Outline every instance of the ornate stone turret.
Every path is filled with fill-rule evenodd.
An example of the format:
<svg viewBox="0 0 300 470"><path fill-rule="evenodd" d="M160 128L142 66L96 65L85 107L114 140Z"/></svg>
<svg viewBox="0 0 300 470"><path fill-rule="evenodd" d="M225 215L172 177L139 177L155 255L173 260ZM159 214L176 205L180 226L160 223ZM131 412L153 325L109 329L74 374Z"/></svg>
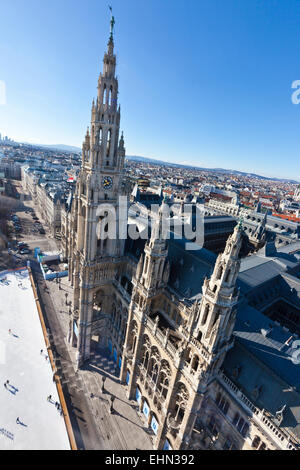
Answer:
<svg viewBox="0 0 300 470"><path fill-rule="evenodd" d="M143 286L150 291L152 291L162 286L167 276L164 272L165 266L167 270L166 259L168 253L167 242L166 240L167 236L165 225L165 219L166 213L165 209L166 205L163 203L160 208L157 216L152 226L151 235L150 240L146 243L143 269L141 275L140 281Z"/></svg>
<svg viewBox="0 0 300 470"><path fill-rule="evenodd" d="M230 341L235 319L235 313L234 306L236 305L238 297L238 292L236 288L236 281L240 266L239 252L242 244L242 228L240 223L235 229L233 233L228 239L224 253L220 254L217 259L213 273L210 279L205 280L202 290L203 294L202 299L197 317L196 327L194 333L209 352L217 350Z"/></svg>
<svg viewBox="0 0 300 470"><path fill-rule="evenodd" d="M264 217L260 223L258 224L256 228L250 236L249 234L249 239L256 249L260 248L265 244L266 240L266 229L267 213L265 213Z"/></svg>

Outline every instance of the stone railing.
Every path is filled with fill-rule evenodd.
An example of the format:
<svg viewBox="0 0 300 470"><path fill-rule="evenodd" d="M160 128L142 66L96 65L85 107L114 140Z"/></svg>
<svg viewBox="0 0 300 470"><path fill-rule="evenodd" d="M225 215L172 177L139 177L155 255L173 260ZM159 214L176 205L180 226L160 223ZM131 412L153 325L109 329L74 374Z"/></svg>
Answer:
<svg viewBox="0 0 300 470"><path fill-rule="evenodd" d="M173 357L176 355L177 351L176 347L172 344L170 340L167 339L165 334L163 334L154 321L148 317L147 318L147 326L150 330L152 334L158 341L163 348Z"/></svg>
<svg viewBox="0 0 300 470"><path fill-rule="evenodd" d="M210 358L210 355L205 349L201 343L201 342L196 339L197 338L192 337L191 340L192 344L197 347L198 351L203 358L207 360L211 359Z"/></svg>
<svg viewBox="0 0 300 470"><path fill-rule="evenodd" d="M284 432L277 426L265 415L264 411L257 408L239 388L224 374L224 372L220 371L219 380L225 387L234 397L251 415L255 423L262 428L273 441L277 444L280 449L285 450L296 450L296 446L292 443L288 435Z"/></svg>

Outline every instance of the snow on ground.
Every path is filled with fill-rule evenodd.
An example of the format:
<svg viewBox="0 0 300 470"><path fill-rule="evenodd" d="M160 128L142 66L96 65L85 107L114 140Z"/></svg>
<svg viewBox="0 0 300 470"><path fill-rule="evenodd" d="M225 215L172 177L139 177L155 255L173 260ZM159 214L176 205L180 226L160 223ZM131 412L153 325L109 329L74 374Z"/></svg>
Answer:
<svg viewBox="0 0 300 470"><path fill-rule="evenodd" d="M25 450L70 449L68 437L63 417L56 408L54 403L59 400L49 360L45 359L47 352L37 309L27 269L19 271L0 272L0 450ZM53 404L47 401L48 395L52 395ZM11 386L5 388L4 384L8 379ZM16 424L17 417L24 424ZM43 354L39 353L43 348Z"/></svg>

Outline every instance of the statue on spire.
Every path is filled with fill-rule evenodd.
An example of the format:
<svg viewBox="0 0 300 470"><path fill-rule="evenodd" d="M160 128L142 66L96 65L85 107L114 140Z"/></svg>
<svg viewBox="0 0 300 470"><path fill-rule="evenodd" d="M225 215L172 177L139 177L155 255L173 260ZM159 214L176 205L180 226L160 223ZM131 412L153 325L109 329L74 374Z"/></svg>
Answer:
<svg viewBox="0 0 300 470"><path fill-rule="evenodd" d="M112 8L110 5L109 7L111 14L110 29L110 39L113 39L113 33L115 22L114 16L112 14Z"/></svg>

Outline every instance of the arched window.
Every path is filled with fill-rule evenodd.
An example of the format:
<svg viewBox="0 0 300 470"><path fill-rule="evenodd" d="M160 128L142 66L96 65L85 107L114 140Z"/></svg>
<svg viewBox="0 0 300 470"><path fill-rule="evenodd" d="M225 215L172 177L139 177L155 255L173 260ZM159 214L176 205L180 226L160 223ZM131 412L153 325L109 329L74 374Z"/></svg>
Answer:
<svg viewBox="0 0 300 470"><path fill-rule="evenodd" d="M153 365L152 369L150 373L151 378L154 383L156 383L156 382L158 375L158 365L157 363L153 363Z"/></svg>
<svg viewBox="0 0 300 470"><path fill-rule="evenodd" d="M202 320L201 324L204 325L206 324L204 323L206 323L209 312L210 307L209 304L206 304L205 309L204 311Z"/></svg>
<svg viewBox="0 0 300 470"><path fill-rule="evenodd" d="M212 415L209 420L207 425L209 429L214 436L217 436L219 433L219 426L214 416Z"/></svg>
<svg viewBox="0 0 300 470"><path fill-rule="evenodd" d="M135 335L133 341L132 345L131 352L134 353L136 345L137 338Z"/></svg>
<svg viewBox="0 0 300 470"><path fill-rule="evenodd" d="M104 85L103 98L103 104L105 104L107 99L107 92L106 85Z"/></svg>
<svg viewBox="0 0 300 470"><path fill-rule="evenodd" d="M233 422L233 424L237 429L244 438L247 434L249 429L249 424L241 417L239 413L236 413Z"/></svg>
<svg viewBox="0 0 300 470"><path fill-rule="evenodd" d="M109 129L107 135L107 144L106 155L108 159L110 153L111 137L111 129Z"/></svg>
<svg viewBox="0 0 300 470"><path fill-rule="evenodd" d="M149 361L149 351L145 349L144 351L143 358L143 365L145 369L147 369Z"/></svg>
<svg viewBox="0 0 300 470"><path fill-rule="evenodd" d="M197 336L197 340L200 341L201 341L202 337L202 333L203 332L199 331Z"/></svg>
<svg viewBox="0 0 300 470"><path fill-rule="evenodd" d="M148 266L148 264L149 260L147 256L145 263L145 269L144 270L145 274L147 274Z"/></svg>
<svg viewBox="0 0 300 470"><path fill-rule="evenodd" d="M226 415L229 409L229 403L227 399L220 393L218 393L216 398L216 402L220 410Z"/></svg>
<svg viewBox="0 0 300 470"><path fill-rule="evenodd" d="M235 444L231 438L232 437L227 437L227 438L224 444L223 450L237 450L237 448Z"/></svg>
<svg viewBox="0 0 300 470"><path fill-rule="evenodd" d="M252 442L252 447L256 449L259 447L261 440L259 437L260 436L255 436Z"/></svg>
<svg viewBox="0 0 300 470"><path fill-rule="evenodd" d="M109 106L111 106L112 102L112 93L113 89L111 85L109 92L109 96L108 101Z"/></svg>
<svg viewBox="0 0 300 470"><path fill-rule="evenodd" d="M178 387L178 391L175 400L176 405L175 406L175 420L178 422L182 422L185 412L187 404L189 399L189 395L187 389L185 385L179 382Z"/></svg>
<svg viewBox="0 0 300 470"><path fill-rule="evenodd" d="M221 266L218 271L217 278L217 280L221 279L223 272L223 267Z"/></svg>
<svg viewBox="0 0 300 470"><path fill-rule="evenodd" d="M161 372L159 376L159 379L157 384L157 388L160 394L163 398L166 398L168 392L169 382L168 376L167 376L165 372Z"/></svg>
<svg viewBox="0 0 300 470"><path fill-rule="evenodd" d="M226 275L226 277L225 282L229 282L230 277L231 273L231 270L229 269Z"/></svg>
<svg viewBox="0 0 300 470"><path fill-rule="evenodd" d="M199 364L199 357L196 355L194 355L192 363L192 369L195 371L197 371Z"/></svg>
<svg viewBox="0 0 300 470"><path fill-rule="evenodd" d="M100 146L102 144L103 136L103 131L101 127L100 126L99 133L99 135L98 142Z"/></svg>

